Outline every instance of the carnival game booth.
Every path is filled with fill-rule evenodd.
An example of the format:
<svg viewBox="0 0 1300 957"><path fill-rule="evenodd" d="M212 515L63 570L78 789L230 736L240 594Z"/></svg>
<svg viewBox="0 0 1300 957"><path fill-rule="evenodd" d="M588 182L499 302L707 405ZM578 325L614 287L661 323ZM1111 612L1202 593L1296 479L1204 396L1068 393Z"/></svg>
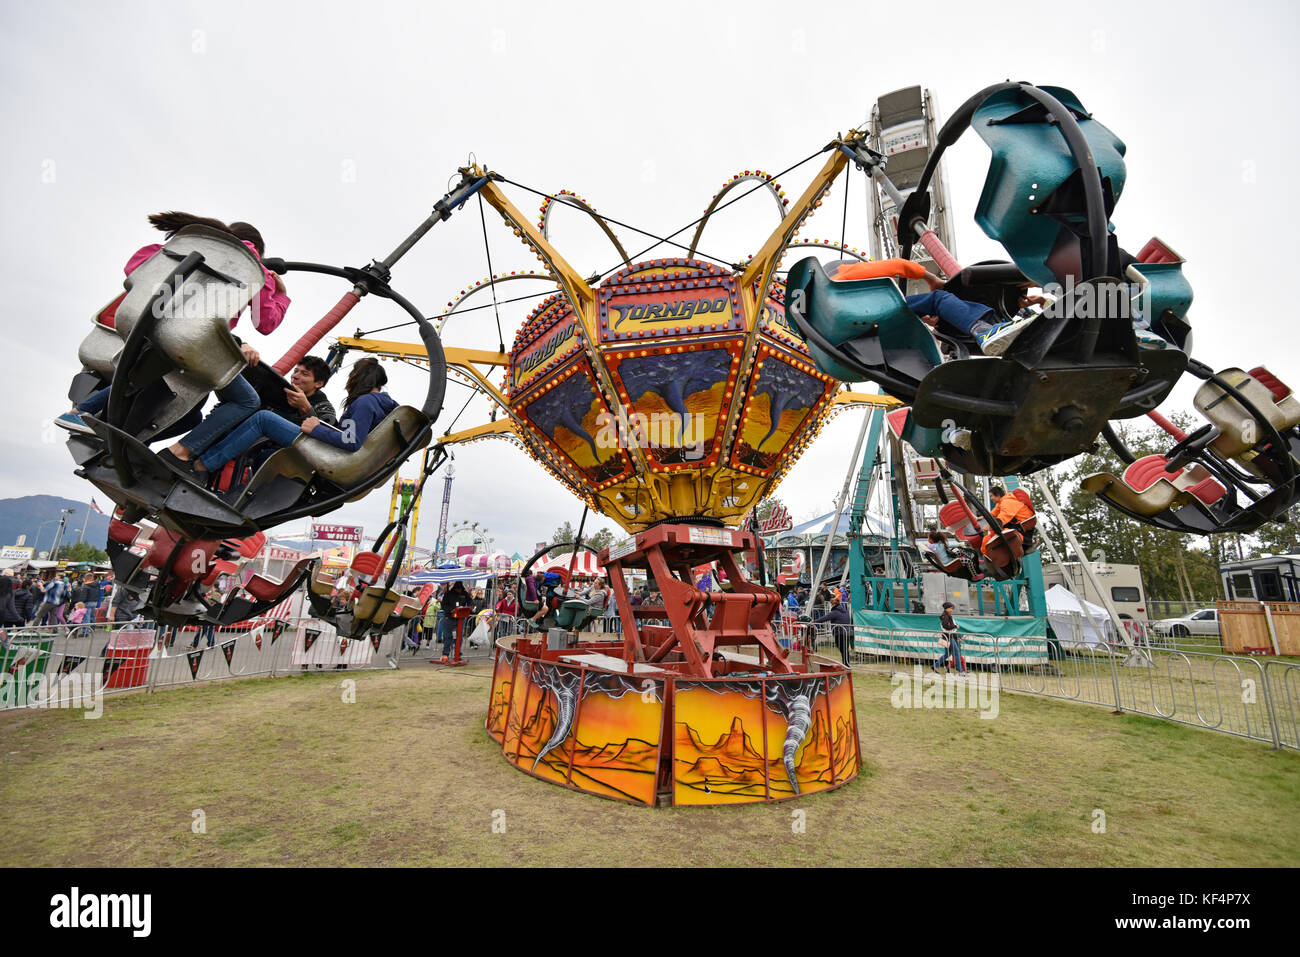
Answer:
<svg viewBox="0 0 1300 957"><path fill-rule="evenodd" d="M967 666L1030 666L1047 664L1049 658L1047 619L1024 616L953 616L960 632L961 654ZM938 662L945 650L940 641L940 615L908 614L863 610L853 612L853 650L856 654L881 657L897 661Z"/></svg>

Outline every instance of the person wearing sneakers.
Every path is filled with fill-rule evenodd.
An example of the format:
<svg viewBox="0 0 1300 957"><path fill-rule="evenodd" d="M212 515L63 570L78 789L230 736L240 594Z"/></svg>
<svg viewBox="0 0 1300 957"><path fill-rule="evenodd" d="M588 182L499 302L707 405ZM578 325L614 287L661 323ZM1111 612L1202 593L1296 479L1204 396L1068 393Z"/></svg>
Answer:
<svg viewBox="0 0 1300 957"><path fill-rule="evenodd" d="M942 668L944 673L948 672L947 662L951 658L955 664L958 672L964 674L966 670L960 650L960 632L953 616L955 605L951 602L946 602L942 605L943 610L940 617L941 643L944 647L944 652L933 669L937 672Z"/></svg>
<svg viewBox="0 0 1300 957"><path fill-rule="evenodd" d="M456 608L470 605L472 600L463 582L457 581L448 590L441 600L441 616L438 627L438 636L442 643L441 660L429 659L429 663L448 663L451 654L456 632L456 622L451 612Z"/></svg>
<svg viewBox="0 0 1300 957"><path fill-rule="evenodd" d="M1000 356L1037 316L1021 316L1001 322L994 321L994 309L982 303L965 301L943 290L945 280L926 270L918 262L895 258L888 260L841 264L831 278L836 281L889 277L900 279L917 279L925 281L932 292L904 297L908 307L929 326L933 327L941 320L958 330L974 338L985 356ZM1022 297L1021 306L1043 301L1038 297Z"/></svg>

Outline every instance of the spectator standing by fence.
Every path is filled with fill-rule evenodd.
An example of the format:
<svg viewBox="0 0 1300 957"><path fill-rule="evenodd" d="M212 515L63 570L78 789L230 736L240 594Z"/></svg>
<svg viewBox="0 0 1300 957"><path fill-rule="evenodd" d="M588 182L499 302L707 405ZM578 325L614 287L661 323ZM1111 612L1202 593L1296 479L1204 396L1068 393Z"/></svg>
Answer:
<svg viewBox="0 0 1300 957"><path fill-rule="evenodd" d="M23 580L13 593L16 613L22 620L21 624L27 624L32 620L38 603L32 593L31 580Z"/></svg>
<svg viewBox="0 0 1300 957"><path fill-rule="evenodd" d="M941 642L946 649L933 670L937 671L942 667L947 674L947 663L950 656L956 665L958 672L964 674L966 670L960 649L960 633L952 613L955 607L952 602L944 602L943 611L940 617Z"/></svg>

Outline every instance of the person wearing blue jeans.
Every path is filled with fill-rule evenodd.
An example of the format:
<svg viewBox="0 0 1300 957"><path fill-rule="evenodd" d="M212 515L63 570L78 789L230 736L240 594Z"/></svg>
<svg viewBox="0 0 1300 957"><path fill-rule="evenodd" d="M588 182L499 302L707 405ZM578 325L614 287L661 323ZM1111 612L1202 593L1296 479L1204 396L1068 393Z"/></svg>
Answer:
<svg viewBox="0 0 1300 957"><path fill-rule="evenodd" d="M941 319L960 331L977 339L983 355L1000 356L1035 317L1020 317L1002 322L994 321L994 309L981 303L965 301L944 290L945 280L911 260L892 258L884 260L840 264L832 277L836 281L858 280L893 277L897 280L915 279L924 281L931 291L927 293L904 297L911 311L932 327ZM1044 299L1036 297L1021 297L1021 307L1034 303L1042 304Z"/></svg>
<svg viewBox="0 0 1300 957"><path fill-rule="evenodd" d="M470 604L470 596L462 583L456 582L448 590L441 600L441 616L438 622L438 637L442 644L441 663L447 663L453 648L457 622L450 612L457 607ZM430 659L430 663L437 663L434 659Z"/></svg>
<svg viewBox="0 0 1300 957"><path fill-rule="evenodd" d="M316 416L308 416L299 424L268 410L259 411L244 420L242 424L218 443L200 455L182 463L199 474L217 470L264 438L281 447L291 445L300 432L345 451L352 452L358 449L375 426L397 407L397 403L381 388L387 381L386 374L375 358L364 358L355 364L347 382L348 397L340 423L341 428L329 425Z"/></svg>
<svg viewBox="0 0 1300 957"><path fill-rule="evenodd" d="M202 640L206 637L208 649L213 647L215 642L215 625L208 623L203 623L200 626L193 643L190 647L191 650L196 650Z"/></svg>
<svg viewBox="0 0 1300 957"><path fill-rule="evenodd" d="M992 321L995 317L994 310L985 304L963 300L946 291L936 290L929 293L904 297L908 307L924 321L926 317L941 319L953 327L977 340L984 355L1000 356L1033 319L1021 317L1001 322Z"/></svg>
<svg viewBox="0 0 1300 957"><path fill-rule="evenodd" d="M168 450L176 458L183 461L206 450L211 444L258 410L260 401L256 391L242 376L238 376L229 384L215 393L219 404L205 418L196 410L190 413L177 424L183 428L188 425L193 430ZM81 413L99 417L107 408L110 388L106 387L93 393L77 405L73 414L60 417L77 431L91 431L80 420ZM156 439L167 438L177 434L176 426L159 434Z"/></svg>
<svg viewBox="0 0 1300 957"><path fill-rule="evenodd" d="M941 668L947 671L947 663L950 658L954 661L959 673L965 673L966 669L960 651L960 633L952 613L955 607L952 602L945 602L940 620L941 633L946 642L944 653L935 666L936 672Z"/></svg>

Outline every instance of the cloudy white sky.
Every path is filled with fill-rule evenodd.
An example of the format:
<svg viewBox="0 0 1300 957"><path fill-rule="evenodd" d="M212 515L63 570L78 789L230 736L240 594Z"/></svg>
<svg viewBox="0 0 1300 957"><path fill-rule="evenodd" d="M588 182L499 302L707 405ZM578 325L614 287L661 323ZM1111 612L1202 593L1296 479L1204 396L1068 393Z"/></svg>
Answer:
<svg viewBox="0 0 1300 957"><path fill-rule="evenodd" d="M1128 145L1128 185L1113 217L1122 243L1134 250L1155 233L1185 256L1195 296L1195 355L1217 367L1265 362L1285 379L1300 380L1300 348L1286 288L1298 204L1295 182L1298 13L1289 3L927 3L910 24L863 3L644 3L621 13L611 4L553 3L106 2L21 4L0 3L2 257L9 267L4 325L6 394L0 498L43 492L85 500L90 493L45 422L62 411L90 316L119 290L126 257L155 237L146 214L172 208L259 225L271 255L359 266L385 254L423 218L468 155L538 190L575 189L605 214L662 235L693 221L725 178L744 169L782 170L864 119L877 95L919 82L933 90L942 119L972 92L1006 77L1068 87ZM504 551L523 551L581 513L579 505L517 449L482 442L457 453L452 519L486 524ZM429 235L396 269L393 284L430 314L487 271L477 210L472 205ZM839 489L862 412L848 412L822 433L779 491L798 520L827 509ZM987 148L971 135L948 154L958 257L969 262L999 254L971 220L987 166ZM701 248L731 261L754 251L776 222L770 202L755 195L710 226ZM282 329L259 343L275 358L345 291L335 280L288 276L293 304ZM573 213L552 220L556 243L584 273L617 263L592 226ZM490 309L457 318L447 328L448 343L493 348L498 340ZM496 270L535 265L499 219L488 222ZM330 517L377 531L386 518L386 491ZM402 318L382 301L364 301L340 330L372 329ZM859 175L849 185L849 242L865 249L865 185ZM805 235L839 237L842 191L813 218ZM418 372L391 371L390 392L417 401L424 388ZM429 501L418 542L432 545L438 508ZM517 304L503 309L506 343L527 311ZM487 405L475 399L457 426L486 420ZM452 386L442 429L464 400L465 390ZM796 194L815 167L808 165L782 183ZM1166 408L1190 408L1191 389L1182 385ZM631 252L650 242L620 229ZM532 212L537 198L515 192L517 205Z"/></svg>

